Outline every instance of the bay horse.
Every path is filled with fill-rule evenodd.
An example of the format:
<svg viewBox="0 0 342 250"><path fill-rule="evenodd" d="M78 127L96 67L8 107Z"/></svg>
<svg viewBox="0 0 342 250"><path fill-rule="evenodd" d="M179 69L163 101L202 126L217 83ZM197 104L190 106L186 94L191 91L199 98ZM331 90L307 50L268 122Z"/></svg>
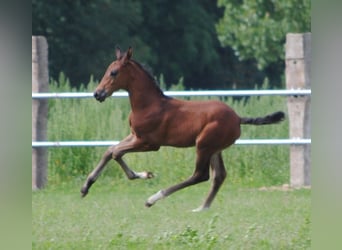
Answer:
<svg viewBox="0 0 342 250"><path fill-rule="evenodd" d="M116 145L109 147L96 167L88 176L81 190L82 197L86 196L90 188L106 165L112 158L116 161L130 180L137 179L148 179L153 177L152 172L136 172L130 169L122 158L126 153L135 152L157 151L162 146L185 147L196 146L196 159L194 172L187 180L159 191L148 198L145 204L149 208L159 200L168 196L179 190L208 180L210 176L210 168L212 173L212 185L208 195L201 206L192 211L201 211L209 208L226 176L226 172L221 152L233 144L240 136L240 124L246 124L261 125L278 123L284 119L285 114L281 111L262 117L252 118L240 117L228 106L224 103L216 100L204 101L192 101L176 99L165 95L158 86L155 79L136 61L132 59L133 50L130 46L124 54L117 46L116 51L116 60L109 65L103 77L94 92L94 98L101 103L115 91L122 89L128 91L131 108L129 118L130 134Z"/></svg>

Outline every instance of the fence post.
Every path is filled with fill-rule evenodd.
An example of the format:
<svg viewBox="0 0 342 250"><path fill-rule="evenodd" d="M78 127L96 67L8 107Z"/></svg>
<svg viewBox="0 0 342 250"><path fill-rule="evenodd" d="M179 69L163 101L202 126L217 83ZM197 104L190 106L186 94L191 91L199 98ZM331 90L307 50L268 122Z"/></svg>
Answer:
<svg viewBox="0 0 342 250"><path fill-rule="evenodd" d="M48 72L48 46L45 37L39 36L32 36L32 92L48 92L48 83L49 79ZM43 99L32 99L32 141L45 141L47 138L47 123L48 101ZM47 179L47 147L40 147L36 148L32 147L32 190L43 188L45 186Z"/></svg>
<svg viewBox="0 0 342 250"><path fill-rule="evenodd" d="M286 66L285 72L286 78L286 85L287 89L310 89L311 85L310 81L311 61L311 33L296 34L290 33L286 36L286 54L285 58ZM290 96L287 101L290 131L289 130L290 138L310 138L311 128L311 110L310 104L311 100L311 96ZM290 145L290 185L293 187L301 187L311 185L311 145Z"/></svg>

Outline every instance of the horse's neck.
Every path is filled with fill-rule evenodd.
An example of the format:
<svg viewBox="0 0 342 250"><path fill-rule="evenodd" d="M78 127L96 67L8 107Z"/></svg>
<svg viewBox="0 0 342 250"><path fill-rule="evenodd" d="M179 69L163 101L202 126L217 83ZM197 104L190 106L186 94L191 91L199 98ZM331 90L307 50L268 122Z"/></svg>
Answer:
<svg viewBox="0 0 342 250"><path fill-rule="evenodd" d="M129 96L131 107L133 112L136 112L143 111L151 107L160 107L160 103L162 102L162 97L156 93L144 91L143 92L133 91L129 92Z"/></svg>
<svg viewBox="0 0 342 250"><path fill-rule="evenodd" d="M131 105L132 111L135 112L143 111L150 107L160 107L160 103L162 102L165 97L159 89L155 85L153 81L143 70L139 68L138 73L142 75L135 76L128 89L129 97ZM135 67L139 67L136 64Z"/></svg>

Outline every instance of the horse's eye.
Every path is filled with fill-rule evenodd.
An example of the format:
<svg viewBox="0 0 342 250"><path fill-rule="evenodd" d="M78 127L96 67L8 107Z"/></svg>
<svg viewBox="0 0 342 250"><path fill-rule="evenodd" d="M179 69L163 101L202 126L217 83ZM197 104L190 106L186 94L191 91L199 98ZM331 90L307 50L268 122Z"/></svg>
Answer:
<svg viewBox="0 0 342 250"><path fill-rule="evenodd" d="M110 72L110 76L115 77L117 75L118 71L116 70L114 70Z"/></svg>

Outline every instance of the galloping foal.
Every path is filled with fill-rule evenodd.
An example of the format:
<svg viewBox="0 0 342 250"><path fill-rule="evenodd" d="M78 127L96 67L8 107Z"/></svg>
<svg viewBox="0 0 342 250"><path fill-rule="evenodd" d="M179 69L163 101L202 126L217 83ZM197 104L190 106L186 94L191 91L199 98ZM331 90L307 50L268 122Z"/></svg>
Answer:
<svg viewBox="0 0 342 250"><path fill-rule="evenodd" d="M124 54L118 47L116 51L116 60L109 65L101 81L95 90L94 97L101 103L116 90L122 89L128 91L132 111L129 117L129 124L132 132L123 140L119 144L109 147L96 167L88 176L81 190L82 197L86 196L91 186L96 180L108 161L114 159L121 167L129 179L146 179L154 177L151 172L136 172L130 169L122 159L124 154L132 152L155 151L159 150L160 146L188 147L195 146L197 154L194 173L185 181L162 190L149 197L145 204L148 208L160 200L183 188L208 180L211 166L213 177L213 182L209 193L203 204L193 211L201 211L209 208L226 176L226 172L221 154L222 150L233 144L240 137L240 124L249 124L258 125L278 123L284 119L284 112L277 112L263 117L253 118L241 118L228 106L222 102L216 101L188 101L175 99L164 95L152 76L137 62L131 59L132 55L131 46Z"/></svg>

